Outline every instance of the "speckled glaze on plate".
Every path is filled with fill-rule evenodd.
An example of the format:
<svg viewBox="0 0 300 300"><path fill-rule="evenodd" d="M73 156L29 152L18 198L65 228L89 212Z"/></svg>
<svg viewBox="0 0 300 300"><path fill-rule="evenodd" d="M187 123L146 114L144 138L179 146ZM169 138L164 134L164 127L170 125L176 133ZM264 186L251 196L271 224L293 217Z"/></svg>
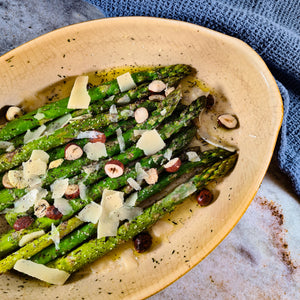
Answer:
<svg viewBox="0 0 300 300"><path fill-rule="evenodd" d="M127 65L150 65L182 63L190 64L198 70L197 77L228 99L234 112L239 118L240 128L230 134L230 140L239 147L239 160L233 172L215 188L219 194L217 200L207 207L201 208L192 200L188 200L173 213L162 220L154 229L156 236L152 250L146 254L137 256L132 251L132 245L129 243L76 274L63 286L49 286L36 280L11 272L0 277L0 291L1 299L16 299L20 298L41 299L120 299L141 299L156 293L180 277L197 264L217 246L237 223L251 202L264 176L272 155L280 126L283 112L280 94L272 75L262 60L249 46L238 40L202 27L182 22L146 17L127 17L97 20L69 26L42 36L11 51L0 58L0 93L1 105L18 103L66 77L74 76L95 70Z"/></svg>

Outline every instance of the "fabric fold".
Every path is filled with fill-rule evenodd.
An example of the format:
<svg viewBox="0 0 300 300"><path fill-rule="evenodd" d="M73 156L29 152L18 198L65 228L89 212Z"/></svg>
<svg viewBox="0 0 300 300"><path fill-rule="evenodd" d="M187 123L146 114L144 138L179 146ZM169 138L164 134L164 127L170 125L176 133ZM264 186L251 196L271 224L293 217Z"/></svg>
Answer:
<svg viewBox="0 0 300 300"><path fill-rule="evenodd" d="M127 16L149 16L180 20L200 25L229 35L241 39L254 49L263 59L277 81L284 103L284 118L277 145L276 153L278 153L279 166L290 178L296 192L300 197L300 21L300 2L296 0L286 1L264 0L209 0L203 1L187 0L183 1L169 0L92 0L85 0L100 9L106 17Z"/></svg>

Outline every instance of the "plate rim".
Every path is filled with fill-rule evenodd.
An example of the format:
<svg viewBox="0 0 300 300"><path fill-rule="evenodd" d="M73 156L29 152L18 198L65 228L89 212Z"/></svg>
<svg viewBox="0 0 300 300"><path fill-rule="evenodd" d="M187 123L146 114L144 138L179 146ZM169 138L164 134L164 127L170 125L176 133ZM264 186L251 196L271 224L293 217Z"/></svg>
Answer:
<svg viewBox="0 0 300 300"><path fill-rule="evenodd" d="M275 140L272 146L272 150L265 159L266 163L264 169L260 172L257 187L252 196L248 201L244 210L235 220L234 224L229 228L225 235L218 239L218 241L210 251L197 262L193 264L190 268L180 275L173 276L176 277L166 285L158 289L154 289L151 294L147 293L148 289L143 289L138 292L132 293L127 297L133 297L138 296L143 298L145 297L149 297L159 292L167 287L183 276L193 268L196 266L212 252L228 235L240 220L248 208L256 194L267 171L272 158L280 130L283 118L283 103L279 88L272 74L267 65L260 55L251 47L245 42L239 39L200 25L195 24L184 21L155 17L139 16L124 16L120 17L104 18L86 21L65 26L43 34L31 40L24 43L2 55L0 59L5 61L8 57L13 55L24 48L36 42L41 42L46 38L51 37L62 31L75 29L84 26L88 23L96 24L101 22L109 23L114 22L130 20L143 20L151 22L163 22L177 24L180 26L186 26L206 33L228 41L244 51L248 52L255 57L260 66L268 76L268 81L271 85L272 89L277 97L274 97L274 102L280 109L280 113L278 110L278 116L276 116L277 124L276 131L274 127L274 134ZM277 119L280 114L280 119Z"/></svg>

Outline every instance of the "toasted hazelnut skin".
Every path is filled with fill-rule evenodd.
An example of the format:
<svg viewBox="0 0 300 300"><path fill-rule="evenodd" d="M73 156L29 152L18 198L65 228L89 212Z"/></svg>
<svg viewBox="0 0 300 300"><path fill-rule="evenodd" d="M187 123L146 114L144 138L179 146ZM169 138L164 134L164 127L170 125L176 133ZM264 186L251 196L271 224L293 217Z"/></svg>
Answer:
<svg viewBox="0 0 300 300"><path fill-rule="evenodd" d="M104 169L105 173L111 178L116 178L122 176L124 172L124 167L123 163L117 160L112 159L105 164Z"/></svg>
<svg viewBox="0 0 300 300"><path fill-rule="evenodd" d="M83 151L81 147L73 143L70 143L65 146L65 159L68 160L75 160L79 158L83 155Z"/></svg>
<svg viewBox="0 0 300 300"><path fill-rule="evenodd" d="M32 217L28 216L25 216L18 218L15 222L13 226L13 228L17 231L19 231L28 227L34 222L34 219Z"/></svg>
<svg viewBox="0 0 300 300"><path fill-rule="evenodd" d="M78 198L80 194L80 190L78 185L76 184L71 184L73 185L69 185L64 195L66 199L73 199Z"/></svg>
<svg viewBox="0 0 300 300"><path fill-rule="evenodd" d="M44 215L50 219L57 220L61 218L62 218L63 214L54 206L52 206L54 205L50 206L46 209L46 214Z"/></svg>
<svg viewBox="0 0 300 300"><path fill-rule="evenodd" d="M213 200L213 194L207 189L202 189L199 193L197 197L197 201L200 206L206 206L210 204Z"/></svg>
<svg viewBox="0 0 300 300"><path fill-rule="evenodd" d="M141 232L133 238L134 246L135 250L139 253L142 253L146 251L151 247L152 243L152 239L151 235L147 232Z"/></svg>
<svg viewBox="0 0 300 300"><path fill-rule="evenodd" d="M97 131L98 133L97 137L93 138L91 138L88 140L92 143L94 143L99 142L104 143L106 142L106 138L105 134L99 131Z"/></svg>
<svg viewBox="0 0 300 300"><path fill-rule="evenodd" d="M165 170L170 173L173 173L178 171L181 165L181 161L180 158L173 158L173 159L168 162L168 163L164 165Z"/></svg>

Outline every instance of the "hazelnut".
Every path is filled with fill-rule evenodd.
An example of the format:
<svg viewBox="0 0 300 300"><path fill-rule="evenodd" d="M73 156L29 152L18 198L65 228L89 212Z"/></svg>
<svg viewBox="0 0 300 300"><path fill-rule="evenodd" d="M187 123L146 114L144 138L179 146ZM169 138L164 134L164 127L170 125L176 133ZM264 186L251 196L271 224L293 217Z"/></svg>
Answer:
<svg viewBox="0 0 300 300"><path fill-rule="evenodd" d="M95 131L96 133L96 137L91 138L88 140L92 143L101 142L101 143L105 143L106 139L106 138L105 134L99 131Z"/></svg>
<svg viewBox="0 0 300 300"><path fill-rule="evenodd" d="M197 201L200 206L206 206L210 204L213 200L213 194L207 189L202 189L199 193L197 197Z"/></svg>
<svg viewBox="0 0 300 300"><path fill-rule="evenodd" d="M71 143L72 144L67 144L65 148L65 159L68 160L75 160L79 158L83 155L83 151L81 147L75 144Z"/></svg>
<svg viewBox="0 0 300 300"><path fill-rule="evenodd" d="M63 215L55 206L51 205L53 206L49 206L46 210L45 216L49 218L50 219L57 220L61 218L62 218Z"/></svg>
<svg viewBox="0 0 300 300"><path fill-rule="evenodd" d="M110 160L105 164L104 169L105 173L111 178L116 178L122 176L124 172L124 164L117 160Z"/></svg>
<svg viewBox="0 0 300 300"><path fill-rule="evenodd" d="M220 126L227 129L234 129L238 126L238 122L236 117L230 114L223 114L218 117L218 122L219 126Z"/></svg>
<svg viewBox="0 0 300 300"><path fill-rule="evenodd" d="M148 88L151 92L158 93L159 93L166 89L166 85L163 81L159 80L155 80L153 81L149 84Z"/></svg>
<svg viewBox="0 0 300 300"><path fill-rule="evenodd" d="M176 158L171 159L169 162L164 165L163 166L167 172L172 173L177 172L179 169L181 165L181 161L180 158L176 157Z"/></svg>
<svg viewBox="0 0 300 300"><path fill-rule="evenodd" d="M150 248L152 244L152 239L151 235L147 232L141 232L133 238L134 246L135 250L139 253L143 253L144 252Z"/></svg>
<svg viewBox="0 0 300 300"><path fill-rule="evenodd" d="M65 195L64 193L66 199L74 199L79 197L80 193L79 185L75 184L70 184L72 185L68 185L67 190L66 188Z"/></svg>
<svg viewBox="0 0 300 300"><path fill-rule="evenodd" d="M134 113L134 116L137 123L144 123L148 118L149 114L147 109L143 107L139 107L141 108L136 109Z"/></svg>
<svg viewBox="0 0 300 300"><path fill-rule="evenodd" d="M25 216L18 218L15 222L13 226L13 228L17 231L19 231L28 227L34 222L34 219L32 217L28 216Z"/></svg>

